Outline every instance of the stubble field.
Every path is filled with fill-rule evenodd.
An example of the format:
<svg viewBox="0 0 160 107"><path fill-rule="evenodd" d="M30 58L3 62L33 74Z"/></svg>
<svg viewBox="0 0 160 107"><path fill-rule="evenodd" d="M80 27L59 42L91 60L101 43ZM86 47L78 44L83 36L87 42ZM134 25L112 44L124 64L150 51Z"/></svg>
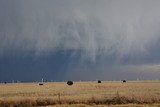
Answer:
<svg viewBox="0 0 160 107"><path fill-rule="evenodd" d="M14 83L0 84L0 107L16 107L37 106L43 106L54 107L52 106L63 107L87 107L96 106L103 107L107 106L112 107L149 107L147 106L156 107L160 107L160 81L127 81L126 83L122 83L122 81L102 81L102 83L98 83L95 81L91 82L74 82L73 86L69 86L64 82L50 82L44 83L41 86L37 83Z"/></svg>

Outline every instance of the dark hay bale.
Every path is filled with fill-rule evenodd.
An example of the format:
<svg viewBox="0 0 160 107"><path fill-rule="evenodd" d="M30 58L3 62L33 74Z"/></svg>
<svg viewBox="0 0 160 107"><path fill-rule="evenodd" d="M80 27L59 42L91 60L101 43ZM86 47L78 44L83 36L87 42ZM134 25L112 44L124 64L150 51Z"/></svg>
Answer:
<svg viewBox="0 0 160 107"><path fill-rule="evenodd" d="M42 84L44 83L39 83L40 86L44 85Z"/></svg>
<svg viewBox="0 0 160 107"><path fill-rule="evenodd" d="M98 83L101 83L101 80L98 80Z"/></svg>
<svg viewBox="0 0 160 107"><path fill-rule="evenodd" d="M67 81L68 86L69 85L73 85L73 81Z"/></svg>
<svg viewBox="0 0 160 107"><path fill-rule="evenodd" d="M126 80L123 80L123 83L126 83Z"/></svg>

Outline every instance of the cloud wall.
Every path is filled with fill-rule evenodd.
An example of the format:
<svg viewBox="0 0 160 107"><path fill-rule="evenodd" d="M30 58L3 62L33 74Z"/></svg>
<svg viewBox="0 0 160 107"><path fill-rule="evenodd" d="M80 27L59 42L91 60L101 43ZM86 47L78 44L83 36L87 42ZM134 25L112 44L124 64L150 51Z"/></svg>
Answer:
<svg viewBox="0 0 160 107"><path fill-rule="evenodd" d="M78 56L81 58L77 59L83 62L83 63L88 61L95 64L101 68L104 68L101 66L111 65L118 62L120 66L124 64L130 64L130 63L134 65L139 64L143 65L147 64L158 64L160 60L159 54L160 27L160 0L136 0L132 1L126 0L81 0L34 0L1 0L0 3L0 54L3 58L4 55L20 55L29 54L34 56L32 57L42 57L54 54L59 51L71 51L70 57L74 58ZM75 62L69 61L71 65Z"/></svg>
<svg viewBox="0 0 160 107"><path fill-rule="evenodd" d="M110 54L117 54L118 57L122 57L126 55L136 55L148 53L148 49L159 39L160 29L159 31L160 23L160 12L159 14L160 6L159 8L160 2L157 0L149 1L151 0L129 1L125 0L117 1L104 0L98 1L92 0L94 1L71 1L73 0L66 1L62 0L62 1L41 1L23 1L25 0L20 1L16 0L17 1L1 1L2 8L0 13L1 13L0 25L1 41L0 49L1 54L12 50L18 52L15 50L22 51L32 51L36 54L40 54L44 52L54 52L60 50L81 50L83 55L87 57L94 61L97 55L102 55L106 56Z"/></svg>

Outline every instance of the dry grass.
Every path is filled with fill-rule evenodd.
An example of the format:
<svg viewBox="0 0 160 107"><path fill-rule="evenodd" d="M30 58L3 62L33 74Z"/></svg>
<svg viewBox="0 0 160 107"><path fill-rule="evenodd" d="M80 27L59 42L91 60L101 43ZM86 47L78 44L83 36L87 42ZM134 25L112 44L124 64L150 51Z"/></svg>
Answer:
<svg viewBox="0 0 160 107"><path fill-rule="evenodd" d="M66 104L62 104L60 105L59 103L58 105L46 106L49 107L160 107L160 104L128 104L114 105L98 105L92 104L94 105L79 104L71 104L73 105Z"/></svg>
<svg viewBox="0 0 160 107"><path fill-rule="evenodd" d="M38 83L26 83L4 84L0 84L0 107L20 107L18 106L24 107L28 106L55 105L59 107L60 106L56 104L61 104L61 106L66 105L66 106L81 107L87 107L93 105L93 104L101 106L105 105L109 105L112 107L112 105L121 104L121 106L124 104L131 104L129 103L136 104L141 104L145 107L144 104L151 104L160 103L160 81L128 81L127 83L123 83L119 81L106 81L99 84L96 82L75 82L72 86L68 86L65 82L46 83L45 82L43 86L41 86L40 87ZM136 107L141 107L141 105L140 105ZM152 107L156 106L158 105L152 105L154 106ZM76 105L79 104L81 105ZM134 105L132 106L135 107Z"/></svg>

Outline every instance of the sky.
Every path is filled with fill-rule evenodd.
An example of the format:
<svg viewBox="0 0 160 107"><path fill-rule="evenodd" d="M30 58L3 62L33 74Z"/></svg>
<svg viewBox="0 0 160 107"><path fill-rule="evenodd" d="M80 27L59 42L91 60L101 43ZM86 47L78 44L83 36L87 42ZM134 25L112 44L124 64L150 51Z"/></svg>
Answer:
<svg viewBox="0 0 160 107"><path fill-rule="evenodd" d="M80 80L85 81L91 81L99 79L102 80L121 80L125 79L129 80L144 79L160 79L160 11L160 0L0 0L0 82L22 81L41 81L42 77L46 81L65 81L69 80L78 81Z"/></svg>

